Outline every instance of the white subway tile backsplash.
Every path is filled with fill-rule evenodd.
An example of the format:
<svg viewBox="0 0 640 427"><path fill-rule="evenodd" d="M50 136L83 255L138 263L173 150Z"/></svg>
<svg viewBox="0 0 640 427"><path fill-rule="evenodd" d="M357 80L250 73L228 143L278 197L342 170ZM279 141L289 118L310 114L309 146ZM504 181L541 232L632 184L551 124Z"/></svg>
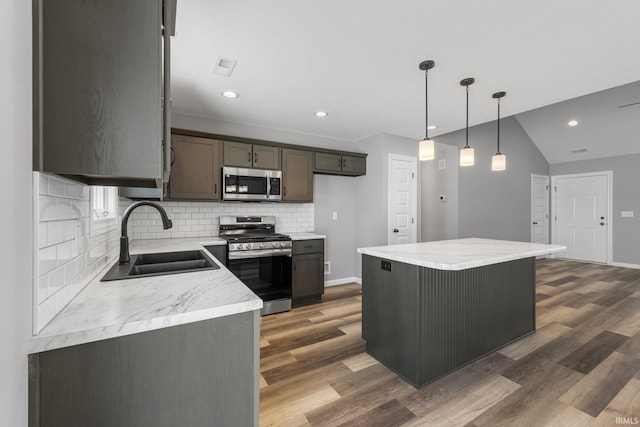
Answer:
<svg viewBox="0 0 640 427"><path fill-rule="evenodd" d="M114 223L97 233L90 234L90 187L58 176L34 172L34 181L38 187L37 194L34 194L34 210L37 214L36 223L38 248L37 253L37 260L34 266L34 285L35 299L38 303L34 323L34 333L37 333L92 280L98 270L102 268L115 257L118 244L118 224Z"/></svg>
<svg viewBox="0 0 640 427"><path fill-rule="evenodd" d="M219 217L225 215L271 215L276 217L276 230L283 233L292 232L310 231L314 230L314 205L310 203L302 204L268 203L254 203L248 204L240 203L198 202L160 202L173 222L173 228L164 231L158 212L138 209L132 213L129 223L129 233L134 239L155 238L214 237L218 235L219 229Z"/></svg>

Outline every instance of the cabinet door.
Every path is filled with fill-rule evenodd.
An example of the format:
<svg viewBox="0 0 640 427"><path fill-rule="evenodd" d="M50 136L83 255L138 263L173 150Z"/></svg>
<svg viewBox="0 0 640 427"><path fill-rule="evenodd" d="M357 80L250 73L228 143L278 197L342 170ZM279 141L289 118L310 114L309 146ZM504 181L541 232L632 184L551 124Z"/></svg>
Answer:
<svg viewBox="0 0 640 427"><path fill-rule="evenodd" d="M224 166L232 166L250 168L253 164L252 144L228 141L224 141L223 160Z"/></svg>
<svg viewBox="0 0 640 427"><path fill-rule="evenodd" d="M342 168L342 160L340 155L336 154L325 153L315 152L315 162L314 167L316 171L333 172L341 172Z"/></svg>
<svg viewBox="0 0 640 427"><path fill-rule="evenodd" d="M178 199L220 200L220 160L221 142L216 140L180 135L172 135L172 144L175 154L175 160L173 164L169 187L170 198Z"/></svg>
<svg viewBox="0 0 640 427"><path fill-rule="evenodd" d="M309 297L318 296L318 297L324 293L323 269L323 253L309 253L311 254L293 255L293 267L292 294L293 300Z"/></svg>
<svg viewBox="0 0 640 427"><path fill-rule="evenodd" d="M280 159L281 149L278 147L259 145L253 144L253 168L280 170Z"/></svg>
<svg viewBox="0 0 640 427"><path fill-rule="evenodd" d="M36 170L56 173L93 183L112 183L129 182L147 186L155 185L155 180L162 179L162 59L161 28L162 0L143 1L113 0L91 1L61 0L51 1L39 0L34 3L35 24L34 31L34 78L36 82L34 96L34 166Z"/></svg>
<svg viewBox="0 0 640 427"><path fill-rule="evenodd" d="M282 149L282 156L283 180L283 201L313 202L313 153L309 151L286 149Z"/></svg>
<svg viewBox="0 0 640 427"><path fill-rule="evenodd" d="M366 172L366 158L353 156L343 155L342 158L342 172L346 174L351 174L364 175Z"/></svg>

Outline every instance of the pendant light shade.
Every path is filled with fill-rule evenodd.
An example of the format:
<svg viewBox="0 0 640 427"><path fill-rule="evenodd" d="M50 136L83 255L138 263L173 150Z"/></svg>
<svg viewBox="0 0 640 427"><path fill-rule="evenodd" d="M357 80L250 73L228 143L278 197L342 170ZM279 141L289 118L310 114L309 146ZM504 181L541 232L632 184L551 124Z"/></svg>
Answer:
<svg viewBox="0 0 640 427"><path fill-rule="evenodd" d="M435 157L435 145L433 140L429 139L423 139L419 144L419 159L422 161L433 160Z"/></svg>
<svg viewBox="0 0 640 427"><path fill-rule="evenodd" d="M419 69L425 71L425 137L419 144L419 157L420 161L434 160L435 156L435 142L429 138L428 133L428 70L432 69L435 65L434 60L427 60L419 63Z"/></svg>
<svg viewBox="0 0 640 427"><path fill-rule="evenodd" d="M475 82L475 78L466 78L460 81L460 85L466 87L466 143L464 148L460 150L460 167L474 166L474 149L470 147L468 142L469 120L469 100L468 96L469 90L469 86Z"/></svg>
<svg viewBox="0 0 640 427"><path fill-rule="evenodd" d="M497 99L498 103L497 133L497 150L496 154L492 158L492 165L491 167L492 171L504 171L506 168L506 156L500 152L500 99L506 95L506 92L497 92L492 95L492 98Z"/></svg>

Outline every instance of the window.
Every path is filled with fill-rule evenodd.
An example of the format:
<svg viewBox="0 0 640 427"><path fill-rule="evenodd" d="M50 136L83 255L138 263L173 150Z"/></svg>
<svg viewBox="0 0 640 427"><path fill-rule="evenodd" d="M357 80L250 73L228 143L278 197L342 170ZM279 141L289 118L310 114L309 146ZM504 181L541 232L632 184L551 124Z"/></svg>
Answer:
<svg viewBox="0 0 640 427"><path fill-rule="evenodd" d="M99 231L117 222L118 206L117 187L91 186L90 202L91 204L90 220L91 224L91 232Z"/></svg>

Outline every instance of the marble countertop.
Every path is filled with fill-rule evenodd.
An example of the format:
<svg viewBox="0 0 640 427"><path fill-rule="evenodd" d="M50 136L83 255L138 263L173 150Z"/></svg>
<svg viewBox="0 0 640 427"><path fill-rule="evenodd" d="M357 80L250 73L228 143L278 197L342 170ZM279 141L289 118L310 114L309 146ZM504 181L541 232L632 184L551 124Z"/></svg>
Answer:
<svg viewBox="0 0 640 427"><path fill-rule="evenodd" d="M302 240L321 239L325 239L326 237L325 235L314 233L316 232L293 232L289 233L285 233L290 236L292 240Z"/></svg>
<svg viewBox="0 0 640 427"><path fill-rule="evenodd" d="M460 239L436 241L363 248L358 248L357 252L363 254L430 268L444 270L461 270L508 261L566 251L566 246L477 238Z"/></svg>
<svg viewBox="0 0 640 427"><path fill-rule="evenodd" d="M29 342L29 352L33 353L96 341L234 314L262 309L263 301L257 296L218 261L221 269L133 279L99 282L101 278L116 260L103 269L38 335L32 337ZM224 244L224 240L217 238L200 239L167 239L134 241L130 248L131 254L153 252L163 252L202 249L204 245Z"/></svg>

